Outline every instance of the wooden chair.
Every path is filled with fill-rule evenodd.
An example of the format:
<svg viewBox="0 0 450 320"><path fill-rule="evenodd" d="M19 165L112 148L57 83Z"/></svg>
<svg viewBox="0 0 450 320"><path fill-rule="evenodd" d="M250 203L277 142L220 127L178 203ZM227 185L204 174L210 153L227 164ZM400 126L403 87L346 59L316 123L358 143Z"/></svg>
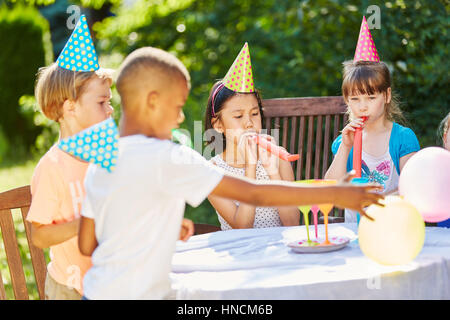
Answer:
<svg viewBox="0 0 450 320"><path fill-rule="evenodd" d="M334 139L338 136L348 119L346 112L347 106L341 96L325 97L287 98L266 99L262 101L264 117L263 127L267 129L268 134L274 136L285 149L292 153L301 155L300 159L292 164L296 180L311 179L322 179L332 161L331 145ZM330 215L330 222L343 222L343 210L334 210L336 216ZM304 224L302 215L300 223Z"/></svg>
<svg viewBox="0 0 450 320"><path fill-rule="evenodd" d="M35 281L40 299L44 300L44 288L46 273L46 263L43 250L36 247L31 243L30 227L30 223L25 220L31 203L31 194L29 185L0 193L0 226L12 284L15 299L20 300L29 300L29 294L27 289L25 276L16 235L16 227L13 220L12 209L20 209L26 233L26 236L34 273ZM6 300L6 293L2 276L0 273L0 300Z"/></svg>
<svg viewBox="0 0 450 320"><path fill-rule="evenodd" d="M219 231L221 231L221 228L217 226L208 224L199 223L195 223L194 226L194 235L198 235L208 233Z"/></svg>

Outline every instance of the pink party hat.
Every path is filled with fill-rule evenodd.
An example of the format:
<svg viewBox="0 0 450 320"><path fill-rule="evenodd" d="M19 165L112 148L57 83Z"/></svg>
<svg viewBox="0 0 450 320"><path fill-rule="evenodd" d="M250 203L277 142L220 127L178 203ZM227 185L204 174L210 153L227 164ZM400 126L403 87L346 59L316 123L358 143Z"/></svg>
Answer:
<svg viewBox="0 0 450 320"><path fill-rule="evenodd" d="M254 88L250 55L249 52L248 43L246 42L226 75L222 81L223 81L224 86L233 91L245 93L250 92L254 92Z"/></svg>
<svg viewBox="0 0 450 320"><path fill-rule="evenodd" d="M356 48L354 57L354 61L369 61L380 62L380 61L375 45L368 26L365 16L363 18L360 30L358 41Z"/></svg>

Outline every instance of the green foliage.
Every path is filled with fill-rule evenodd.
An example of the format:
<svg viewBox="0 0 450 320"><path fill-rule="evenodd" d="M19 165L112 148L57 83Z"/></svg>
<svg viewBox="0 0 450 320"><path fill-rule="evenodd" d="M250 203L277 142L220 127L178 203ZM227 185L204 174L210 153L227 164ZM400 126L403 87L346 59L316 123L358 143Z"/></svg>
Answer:
<svg viewBox="0 0 450 320"><path fill-rule="evenodd" d="M119 6L115 0L112 10L116 15L93 25L99 39L99 51L104 52L118 52L124 55L139 47L148 45L160 47L176 54L190 70L193 82L191 95L186 107L186 120L184 126L192 130L194 120L201 120L210 88L215 79L223 77L244 43L249 42L256 86L262 91L264 98L303 96L340 95L342 61L353 58L360 26L363 14L368 18L373 13L366 13L368 1L357 1L350 5L344 0L292 1L261 0L257 1L234 0L215 2L204 0L188 1L138 1L132 6ZM371 29L380 57L391 66L395 90L399 95L406 114L423 147L435 143L435 132L448 107L447 95L448 73L448 8L440 1L417 1L370 2L370 5L378 5L381 11L381 29Z"/></svg>
<svg viewBox="0 0 450 320"><path fill-rule="evenodd" d="M0 3L0 5L4 3L11 5L23 4L30 5L49 5L54 3L56 1L54 0L1 0Z"/></svg>
<svg viewBox="0 0 450 320"><path fill-rule="evenodd" d="M231 0L227 1L187 0L122 1L118 0L78 0L71 3L90 8L95 12L111 10L114 15L103 19L93 25L93 33L102 66L117 68L121 60L134 49L144 46L160 47L178 56L191 72L192 90L184 110L186 119L181 128L194 132L194 121L202 120L210 88L215 80L223 77L245 42L249 43L256 86L260 89L264 98L306 96L341 95L342 62L353 58L363 14L368 20L373 13L366 10L370 4L380 7L381 29L371 29L372 35L381 58L390 66L393 78L393 89L398 95L410 127L416 132L422 147L436 144L436 131L440 121L449 111L447 95L449 62L448 58L448 2L436 0L403 0L381 1L309 0L292 1L286 0ZM191 217L201 217L202 222L218 222L209 204L206 200ZM117 97L114 90L115 119L120 116ZM193 212L189 206L187 216ZM30 121L36 121L33 114Z"/></svg>
<svg viewBox="0 0 450 320"><path fill-rule="evenodd" d="M448 111L448 42L448 6L439 0L395 1L363 1L325 0L308 1L242 0L216 1L201 0L193 1L160 1L138 1L132 6L118 5L116 1L112 2L112 10L116 15L93 25L99 40L99 52L120 54L124 56L139 47L146 46L160 47L177 55L191 72L192 90L184 111L186 118L183 127L193 132L194 120L202 120L210 88L215 80L223 77L245 42L249 43L255 84L262 92L263 98L341 95L342 62L353 58L363 14L368 20L373 12L366 12L368 5L379 5L381 16L381 28L371 30L380 57L391 67L394 91L398 94L409 125L417 134L422 147L436 144L436 131L440 121ZM210 205L204 203L196 212L195 216L212 218ZM188 207L188 217L191 211Z"/></svg>
<svg viewBox="0 0 450 320"><path fill-rule="evenodd" d="M10 147L9 148L9 143L1 127L0 128L0 164L7 153Z"/></svg>
<svg viewBox="0 0 450 320"><path fill-rule="evenodd" d="M38 156L43 154L57 141L59 134L59 128L58 124L54 121L50 120L43 115L38 109L36 101L34 96L26 95L19 98L20 111L23 116L33 123L36 127L41 129L39 134L36 138L33 146L31 146L30 150L33 155Z"/></svg>
<svg viewBox="0 0 450 320"><path fill-rule="evenodd" d="M54 3L50 5L40 7L39 11L44 18L48 20L51 34L51 40L53 48L53 53L56 59L59 55L70 36L73 31L67 27L67 20L71 14L67 12L68 7L72 4L67 0L59 0Z"/></svg>
<svg viewBox="0 0 450 320"><path fill-rule="evenodd" d="M0 7L0 37L1 41L0 60L0 94L2 98L0 123L4 136L9 142L10 146L14 145L28 148L33 142L40 130L20 114L18 101L23 94L34 94L35 75L39 67L43 66L52 60L50 37L47 21L43 18L35 8L19 6L10 9L5 6ZM16 154L16 149L8 152Z"/></svg>

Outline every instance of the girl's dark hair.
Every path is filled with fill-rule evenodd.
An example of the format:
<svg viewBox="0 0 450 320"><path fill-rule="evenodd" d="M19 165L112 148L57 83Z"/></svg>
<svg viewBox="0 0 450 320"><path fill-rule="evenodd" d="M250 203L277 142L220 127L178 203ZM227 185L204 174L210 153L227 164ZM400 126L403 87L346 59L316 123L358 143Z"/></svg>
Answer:
<svg viewBox="0 0 450 320"><path fill-rule="evenodd" d="M216 93L215 97L212 96L216 90L218 86L222 84L222 81L218 80L213 86L210 91L205 114L205 122L204 127L206 133L209 129L213 129L213 122L214 122L220 119L220 113L226 101L235 96L239 94L254 94L257 100L261 117L263 119L263 112L262 101L259 92L255 88L254 92L248 93L241 93L231 90L224 86ZM226 142L225 135L222 133L220 133L223 145L223 150L227 149L226 148ZM206 145L208 145L214 142L214 136L207 138ZM214 111L215 116L213 116L212 107L213 109L212 103L214 97Z"/></svg>

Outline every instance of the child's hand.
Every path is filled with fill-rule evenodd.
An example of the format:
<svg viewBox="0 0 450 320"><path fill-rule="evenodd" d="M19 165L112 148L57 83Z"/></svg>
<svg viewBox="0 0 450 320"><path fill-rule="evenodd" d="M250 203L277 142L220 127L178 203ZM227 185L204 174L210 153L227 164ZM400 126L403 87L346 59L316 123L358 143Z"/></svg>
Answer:
<svg viewBox="0 0 450 320"><path fill-rule="evenodd" d="M349 148L353 147L354 138L354 134L357 128L361 127L362 128L364 124L362 118L358 118L353 120L353 121L346 125L342 131L342 141L343 145Z"/></svg>
<svg viewBox="0 0 450 320"><path fill-rule="evenodd" d="M274 175L279 173L279 158L277 155L270 152L263 148L258 145L258 149L259 157L264 168L268 174L269 175ZM271 136L270 135L260 134L260 135L273 144L276 145L275 139Z"/></svg>
<svg viewBox="0 0 450 320"><path fill-rule="evenodd" d="M180 235L179 240L186 241L194 234L194 225L192 221L188 219L184 218L183 219L181 226Z"/></svg>
<svg viewBox="0 0 450 320"><path fill-rule="evenodd" d="M339 189L335 204L337 207L346 208L358 211L362 215L373 221L373 218L366 214L364 208L372 204L376 204L381 206L385 206L378 201L384 199L384 196L374 192L381 190L382 186L378 184L372 183L365 185L354 185L350 183L355 174L354 170L349 172L339 181L338 186L343 187Z"/></svg>
<svg viewBox="0 0 450 320"><path fill-rule="evenodd" d="M258 157L257 156L257 145L253 138L257 134L254 132L249 132L241 135L240 140L238 144L238 151L243 157L245 161L245 165L247 166L251 165L256 166Z"/></svg>

